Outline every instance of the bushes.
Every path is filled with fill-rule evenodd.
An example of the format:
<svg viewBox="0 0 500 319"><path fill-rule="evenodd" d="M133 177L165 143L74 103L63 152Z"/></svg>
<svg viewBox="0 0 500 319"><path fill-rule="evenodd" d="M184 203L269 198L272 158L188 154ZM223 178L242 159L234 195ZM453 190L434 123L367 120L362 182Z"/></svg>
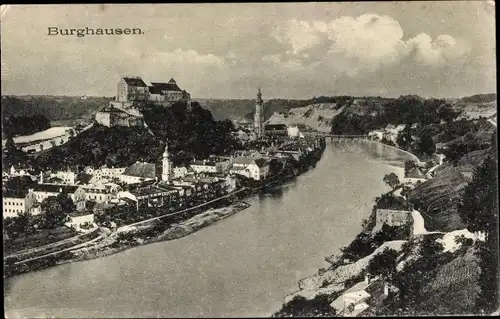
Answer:
<svg viewBox="0 0 500 319"><path fill-rule="evenodd" d="M308 300L301 296L297 296L283 306L279 311L275 313L272 317L328 317L335 316L335 309L330 306L331 301L329 299L327 295L317 295L313 300Z"/></svg>

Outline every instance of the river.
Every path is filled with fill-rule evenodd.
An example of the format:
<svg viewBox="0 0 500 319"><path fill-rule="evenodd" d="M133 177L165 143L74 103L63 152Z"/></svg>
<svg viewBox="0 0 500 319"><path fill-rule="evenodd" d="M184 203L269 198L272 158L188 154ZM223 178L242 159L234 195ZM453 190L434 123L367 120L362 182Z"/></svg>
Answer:
<svg viewBox="0 0 500 319"><path fill-rule="evenodd" d="M349 243L361 230L361 220L369 215L375 197L389 189L381 180L386 173L395 172L401 176L406 155L398 151L370 141L338 142L331 144L327 140L327 148L316 166L272 195L257 196L249 200L250 208L181 239L136 247L117 254L98 259L62 265L8 279L4 289L6 318L35 317L229 317L268 316L279 309L286 295L298 290L297 280L314 274L319 268L328 266L324 259Z"/></svg>

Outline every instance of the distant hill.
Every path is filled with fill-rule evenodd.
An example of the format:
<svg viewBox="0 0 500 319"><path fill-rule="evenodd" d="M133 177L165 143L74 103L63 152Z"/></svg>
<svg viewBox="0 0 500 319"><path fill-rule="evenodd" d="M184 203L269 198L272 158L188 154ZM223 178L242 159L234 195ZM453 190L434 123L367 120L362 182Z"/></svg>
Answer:
<svg viewBox="0 0 500 319"><path fill-rule="evenodd" d="M215 119L221 120L226 119L236 120L253 119L253 116L256 102L255 99L243 99L239 100L235 99L197 99L202 106L203 107L211 111ZM264 108L264 116L265 120L269 119L274 112L284 112L292 108L304 106L308 104L308 100L271 99L271 100L264 101L263 110Z"/></svg>
<svg viewBox="0 0 500 319"><path fill-rule="evenodd" d="M491 93L489 94L480 94L461 98L454 101L452 105L455 109L462 111L462 116L466 118L475 118L484 117L489 118L495 116L497 112L497 93Z"/></svg>
<svg viewBox="0 0 500 319"><path fill-rule="evenodd" d="M214 118L218 120L228 119L235 120L240 120L244 119L245 115L249 113L255 106L255 100L247 99L196 99L200 104L204 108L210 110Z"/></svg>
<svg viewBox="0 0 500 319"><path fill-rule="evenodd" d="M91 121L99 109L107 105L113 98L103 97L87 97L83 100L82 97L56 96L2 96L1 102L2 114L3 117L18 116L24 116L43 115L52 122L59 122L57 124L74 125L77 120Z"/></svg>
<svg viewBox="0 0 500 319"><path fill-rule="evenodd" d="M487 94L479 94L467 97L463 97L458 101L465 103L484 103L493 102L497 100L497 94L495 93L489 93Z"/></svg>

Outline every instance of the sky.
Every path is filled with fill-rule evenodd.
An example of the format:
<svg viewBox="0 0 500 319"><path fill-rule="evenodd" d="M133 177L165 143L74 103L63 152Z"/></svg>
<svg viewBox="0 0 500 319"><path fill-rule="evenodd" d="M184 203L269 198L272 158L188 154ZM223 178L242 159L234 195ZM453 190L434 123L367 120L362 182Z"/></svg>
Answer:
<svg viewBox="0 0 500 319"><path fill-rule="evenodd" d="M68 95L115 96L117 83L122 76L140 76L147 81L166 82L173 77L181 88L198 98L255 98L257 88L261 87L264 98L280 98L299 99L322 95L393 96L415 94L427 97L459 97L482 93L496 92L495 6L493 1L467 1L399 2L313 3L190 4L30 5L2 7L1 26L1 87L3 95ZM47 36L49 26L61 29L82 28L141 28L142 35L84 36Z"/></svg>

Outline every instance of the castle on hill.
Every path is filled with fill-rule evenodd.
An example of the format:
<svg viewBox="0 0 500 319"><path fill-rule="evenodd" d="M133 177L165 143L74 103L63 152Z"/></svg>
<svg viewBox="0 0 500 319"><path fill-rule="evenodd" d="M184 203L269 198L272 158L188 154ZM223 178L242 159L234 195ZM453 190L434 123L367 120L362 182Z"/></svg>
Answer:
<svg viewBox="0 0 500 319"><path fill-rule="evenodd" d="M114 101L112 101L98 112L95 117L96 122L105 126L111 127L120 126L144 126L143 116L138 108L153 104L168 107L179 101L184 101L189 105L191 101L191 96L187 91L180 89L173 77L168 83L158 82L152 82L148 84L140 77L122 77L117 85L117 93Z"/></svg>

